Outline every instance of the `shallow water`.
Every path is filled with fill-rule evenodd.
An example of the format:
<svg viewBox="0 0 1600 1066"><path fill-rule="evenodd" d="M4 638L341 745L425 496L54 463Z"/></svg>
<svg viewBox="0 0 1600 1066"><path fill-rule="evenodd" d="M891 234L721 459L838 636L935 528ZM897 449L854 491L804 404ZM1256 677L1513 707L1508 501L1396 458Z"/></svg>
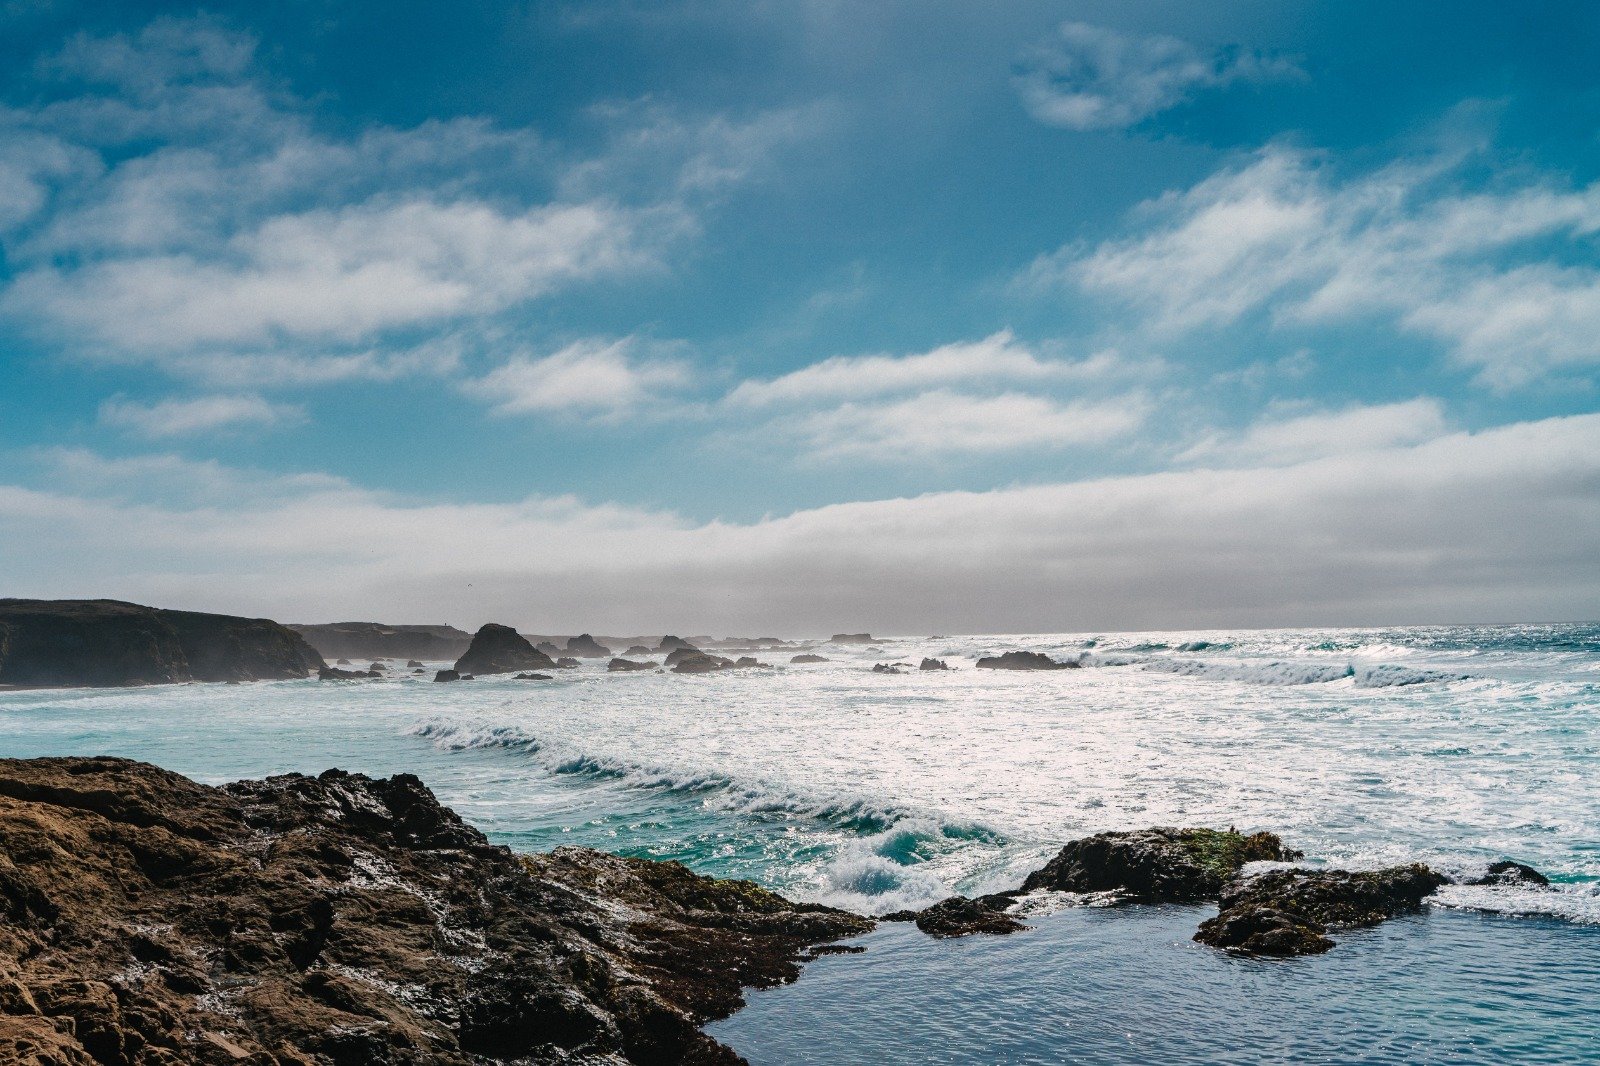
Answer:
<svg viewBox="0 0 1600 1066"><path fill-rule="evenodd" d="M445 686L405 675L392 681L171 686L145 689L0 693L0 754L109 753L141 758L208 781L335 766L377 774L411 771L497 841L526 850L576 843L685 862L702 872L750 877L794 895L876 913L1016 884L1064 841L1093 830L1201 823L1276 830L1316 861L1363 867L1417 859L1465 871L1506 856L1533 864L1559 882L1552 891L1446 889L1433 928L1461 931L1449 950L1488 973L1507 946L1479 916L1486 909L1600 924L1600 626L1572 625L939 638L820 650L835 661L822 664L761 670L706 676L607 674L595 660L548 683L484 679ZM1017 648L1080 659L1086 668L1043 673L975 671L975 656ZM1561 940L1593 953L1588 926L1523 920L1506 926L1531 946ZM1102 981L1158 994L1154 975L1098 957ZM956 671L875 675L872 662L917 662L926 654L947 659ZM1308 966L1374 967L1343 947ZM980 1002L1007 996L1000 975L969 988ZM1547 979L1556 985L1573 977L1556 962ZM1496 1026L1493 1010L1469 1024Z"/></svg>

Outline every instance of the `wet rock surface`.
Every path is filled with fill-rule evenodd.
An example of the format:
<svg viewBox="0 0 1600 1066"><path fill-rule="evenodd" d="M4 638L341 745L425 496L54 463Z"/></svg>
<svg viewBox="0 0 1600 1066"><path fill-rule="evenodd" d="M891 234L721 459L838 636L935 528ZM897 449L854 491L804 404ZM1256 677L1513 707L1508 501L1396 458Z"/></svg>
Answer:
<svg viewBox="0 0 1600 1066"><path fill-rule="evenodd" d="M1014 651L997 656L982 657L977 660L976 667L984 669L1029 670L1055 670L1079 668L1080 664L1075 661L1057 661L1042 653Z"/></svg>
<svg viewBox="0 0 1600 1066"><path fill-rule="evenodd" d="M1530 866L1510 860L1503 860L1491 864L1483 876L1464 882L1465 884L1475 886L1493 886L1497 885L1514 886L1548 886L1550 882L1544 875Z"/></svg>
<svg viewBox="0 0 1600 1066"><path fill-rule="evenodd" d="M920 911L897 911L883 917L884 921L911 921L923 932L938 938L950 938L978 934L1003 935L1025 929L1025 925L1003 911L1003 904L1010 901L992 897L985 899L972 899L958 895L950 897Z"/></svg>
<svg viewBox="0 0 1600 1066"><path fill-rule="evenodd" d="M473 637L467 652L455 663L455 671L460 674L492 674L553 669L557 664L513 629L503 625L489 623L481 627Z"/></svg>
<svg viewBox="0 0 1600 1066"><path fill-rule="evenodd" d="M932 658L923 658L919 665L919 670L926 671L948 671L950 668L945 660Z"/></svg>
<svg viewBox="0 0 1600 1066"><path fill-rule="evenodd" d="M1273 833L1242 834L1232 829L1156 827L1142 830L1102 833L1068 843L1046 866L1027 877L1021 891L1051 890L1085 893L1111 892L1128 902L1196 902L1214 900L1245 863L1256 861L1292 861L1302 854L1285 846Z"/></svg>
<svg viewBox="0 0 1600 1066"><path fill-rule="evenodd" d="M1333 943L1321 935L1331 928L1372 926L1403 913L1415 911L1448 880L1423 864L1412 864L1375 871L1310 870L1300 869L1276 870L1232 882L1221 893L1218 916L1202 923L1194 939L1208 945L1253 953L1290 955L1326 951Z"/></svg>
<svg viewBox="0 0 1600 1066"><path fill-rule="evenodd" d="M752 884L703 878L680 866L573 848L522 858L488 843L408 774L380 780L336 771L208 787L148 765L108 758L0 760L0 1061L71 1066L152 1066L171 1063L388 1064L523 1062L733 1063L741 1060L697 1027L740 1006L743 988L790 981L817 946L871 928L871 920L818 906L795 905Z"/></svg>

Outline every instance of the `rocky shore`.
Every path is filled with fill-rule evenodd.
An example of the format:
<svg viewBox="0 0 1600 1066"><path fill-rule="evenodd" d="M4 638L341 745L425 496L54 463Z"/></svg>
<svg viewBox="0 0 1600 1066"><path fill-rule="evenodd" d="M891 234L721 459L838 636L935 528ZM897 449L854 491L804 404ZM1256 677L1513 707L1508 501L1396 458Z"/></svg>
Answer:
<svg viewBox="0 0 1600 1066"><path fill-rule="evenodd" d="M110 758L0 760L0 1061L35 1066L152 1066L171 1063L336 1064L458 1064L498 1062L735 1063L740 1058L698 1028L739 1008L743 989L793 980L801 962L828 942L869 929L873 921L820 906L793 904L752 884L701 878L683 867L571 848L525 858L491 845L407 774L381 780L335 771L209 787L145 764Z"/></svg>

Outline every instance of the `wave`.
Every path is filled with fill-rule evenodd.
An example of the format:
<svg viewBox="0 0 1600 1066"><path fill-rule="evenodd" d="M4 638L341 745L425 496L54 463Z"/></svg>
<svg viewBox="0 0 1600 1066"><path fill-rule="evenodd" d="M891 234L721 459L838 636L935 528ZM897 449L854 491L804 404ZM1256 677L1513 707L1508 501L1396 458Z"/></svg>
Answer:
<svg viewBox="0 0 1600 1066"><path fill-rule="evenodd" d="M1091 667L1134 666L1143 671L1169 673L1182 676L1265 685L1298 685L1321 684L1350 679L1357 688L1398 687L1469 679L1469 675L1391 664L1375 664L1284 659L1260 660L1233 660L1199 659L1107 653L1103 654L1085 653L1079 660L1081 665Z"/></svg>
<svg viewBox="0 0 1600 1066"><path fill-rule="evenodd" d="M1389 664L1358 665L1354 674L1354 685L1360 688L1398 687L1469 679L1470 675Z"/></svg>

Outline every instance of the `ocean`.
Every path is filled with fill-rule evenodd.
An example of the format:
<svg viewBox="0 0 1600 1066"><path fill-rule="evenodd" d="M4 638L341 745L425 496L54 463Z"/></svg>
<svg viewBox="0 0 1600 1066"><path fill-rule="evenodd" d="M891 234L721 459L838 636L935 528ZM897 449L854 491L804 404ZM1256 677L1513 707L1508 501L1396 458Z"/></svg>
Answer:
<svg viewBox="0 0 1600 1066"><path fill-rule="evenodd" d="M435 685L429 673L371 682L296 682L0 693L0 755L107 754L143 759L211 783L288 771L413 772L493 840L524 851L573 844L683 862L701 873L751 878L791 896L876 913L1015 886L1066 840L1104 830L1190 824L1277 832L1315 863L1357 869L1416 860L1464 874L1506 857L1530 864L1553 879L1552 889L1446 887L1424 914L1347 934L1329 955L1289 961L1235 959L1188 942L1209 907L1064 908L1030 915L1031 930L1008 937L939 942L896 924L862 938L865 954L818 959L794 986L752 994L750 1007L710 1030L755 1062L1571 1062L1600 1060L1600 625L1499 626L923 637L819 649L831 662L789 666L787 652L761 655L780 668L697 676L606 673L601 659L542 683L495 678ZM976 671L976 657L1017 648L1080 661L1084 669L1043 672ZM915 670L924 655L946 659L950 672ZM878 662L913 664L902 674L873 673Z"/></svg>

